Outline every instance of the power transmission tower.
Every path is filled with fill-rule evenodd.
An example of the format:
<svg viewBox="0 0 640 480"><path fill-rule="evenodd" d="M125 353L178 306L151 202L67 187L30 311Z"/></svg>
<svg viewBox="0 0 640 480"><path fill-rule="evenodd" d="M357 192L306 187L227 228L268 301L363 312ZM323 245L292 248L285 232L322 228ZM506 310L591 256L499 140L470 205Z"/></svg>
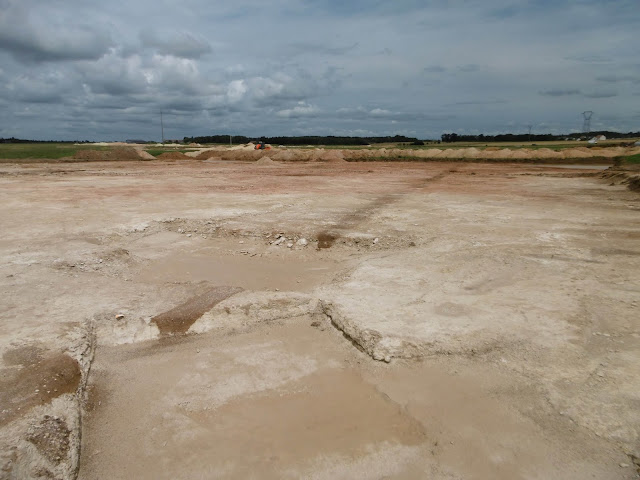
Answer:
<svg viewBox="0 0 640 480"><path fill-rule="evenodd" d="M594 111L586 111L582 113L582 114L584 118L583 127L583 129L582 129L584 133L589 133L591 130L591 119L593 115Z"/></svg>
<svg viewBox="0 0 640 480"><path fill-rule="evenodd" d="M527 126L528 128L528 139L530 143L531 140L531 133L533 125L529 125Z"/></svg>
<svg viewBox="0 0 640 480"><path fill-rule="evenodd" d="M163 117L163 113L162 111L160 112L161 116L161 122L162 140L162 144L166 143L165 142L164 137Z"/></svg>

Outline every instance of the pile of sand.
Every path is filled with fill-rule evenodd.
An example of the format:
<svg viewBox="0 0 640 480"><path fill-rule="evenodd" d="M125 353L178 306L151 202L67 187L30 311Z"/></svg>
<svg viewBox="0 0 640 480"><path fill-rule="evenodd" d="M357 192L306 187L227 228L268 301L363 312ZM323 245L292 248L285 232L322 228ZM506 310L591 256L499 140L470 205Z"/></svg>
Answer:
<svg viewBox="0 0 640 480"><path fill-rule="evenodd" d="M150 160L154 160L157 158L148 152L144 150L137 150L137 152L139 156L141 159Z"/></svg>
<svg viewBox="0 0 640 480"><path fill-rule="evenodd" d="M293 151L287 150L280 150L282 151L278 151L274 156L273 154L273 159L279 161L292 161L299 160L299 157Z"/></svg>
<svg viewBox="0 0 640 480"><path fill-rule="evenodd" d="M277 163L267 156L263 156L263 157L256 161L256 164L265 165L274 165Z"/></svg>
<svg viewBox="0 0 640 480"><path fill-rule="evenodd" d="M587 158L599 155L600 152L591 152L583 147L579 148L573 148L562 150L563 157L567 159L572 158Z"/></svg>
<svg viewBox="0 0 640 480"><path fill-rule="evenodd" d="M323 162L336 163L340 163L345 162L344 155L341 150L330 150L326 151L320 152L320 154L316 156L315 161Z"/></svg>
<svg viewBox="0 0 640 480"><path fill-rule="evenodd" d="M192 158L180 152L165 152L156 157L158 158L156 159L169 160L191 159Z"/></svg>
<svg viewBox="0 0 640 480"><path fill-rule="evenodd" d="M210 158L215 155L214 154L218 155L218 151L215 149L208 149L198 153L194 158L201 160L205 160Z"/></svg>
<svg viewBox="0 0 640 480"><path fill-rule="evenodd" d="M116 147L105 150L78 150L73 156L74 159L93 161L103 161L126 160L139 160L141 158L136 149L129 147Z"/></svg>

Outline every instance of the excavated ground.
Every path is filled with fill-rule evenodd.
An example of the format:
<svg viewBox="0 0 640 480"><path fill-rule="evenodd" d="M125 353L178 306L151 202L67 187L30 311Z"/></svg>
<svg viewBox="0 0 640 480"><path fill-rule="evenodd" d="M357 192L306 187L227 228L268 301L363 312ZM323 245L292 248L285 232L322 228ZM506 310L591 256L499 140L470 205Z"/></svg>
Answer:
<svg viewBox="0 0 640 480"><path fill-rule="evenodd" d="M194 160L0 165L3 236L0 240L0 478L149 478L359 478L508 479L527 478L606 479L637 478L640 461L640 314L640 195L597 170L514 164L366 162L258 163Z"/></svg>

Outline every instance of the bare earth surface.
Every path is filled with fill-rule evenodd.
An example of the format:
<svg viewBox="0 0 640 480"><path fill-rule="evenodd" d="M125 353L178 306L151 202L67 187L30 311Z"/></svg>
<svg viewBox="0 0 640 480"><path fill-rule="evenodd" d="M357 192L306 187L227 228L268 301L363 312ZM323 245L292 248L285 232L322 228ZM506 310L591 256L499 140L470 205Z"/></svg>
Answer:
<svg viewBox="0 0 640 480"><path fill-rule="evenodd" d="M640 447L640 195L602 179L598 169L509 164L441 163L263 163L192 159L182 160L0 165L0 293L0 478L165 479L229 478L400 479L637 479Z"/></svg>

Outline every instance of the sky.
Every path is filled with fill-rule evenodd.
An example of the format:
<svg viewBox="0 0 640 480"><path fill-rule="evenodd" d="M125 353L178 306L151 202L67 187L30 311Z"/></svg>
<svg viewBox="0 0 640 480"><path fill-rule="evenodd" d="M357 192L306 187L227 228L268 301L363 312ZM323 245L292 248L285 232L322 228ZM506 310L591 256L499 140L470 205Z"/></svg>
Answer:
<svg viewBox="0 0 640 480"><path fill-rule="evenodd" d="M312 135L380 136L397 134L433 140L445 133L471 134L524 133L565 133L581 131L584 111L593 111L591 130L640 131L640 5L637 0L270 0L213 1L209 0L0 0L0 138L14 137L41 140L160 140L162 110L165 138L225 134L250 136Z"/></svg>

